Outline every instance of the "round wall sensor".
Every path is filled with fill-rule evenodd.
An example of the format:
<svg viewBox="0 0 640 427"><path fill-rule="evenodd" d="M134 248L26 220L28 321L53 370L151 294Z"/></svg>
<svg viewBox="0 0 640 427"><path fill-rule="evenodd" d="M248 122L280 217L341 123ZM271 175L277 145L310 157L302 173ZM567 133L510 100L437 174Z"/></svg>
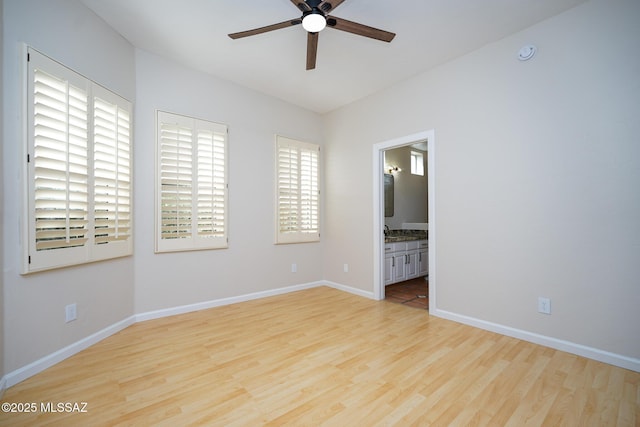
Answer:
<svg viewBox="0 0 640 427"><path fill-rule="evenodd" d="M522 61L525 61L531 59L535 54L537 50L537 48L533 45L527 45L523 47L518 51L518 59Z"/></svg>

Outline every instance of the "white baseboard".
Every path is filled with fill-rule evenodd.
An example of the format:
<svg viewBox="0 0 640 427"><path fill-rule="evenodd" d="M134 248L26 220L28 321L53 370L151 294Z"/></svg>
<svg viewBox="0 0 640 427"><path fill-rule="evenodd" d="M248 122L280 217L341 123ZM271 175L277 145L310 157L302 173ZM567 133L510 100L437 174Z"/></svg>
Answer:
<svg viewBox="0 0 640 427"><path fill-rule="evenodd" d="M630 370L640 372L640 359L633 358L618 354L547 336L498 324L436 308L435 310L430 310L430 315L454 321L504 335L574 354Z"/></svg>
<svg viewBox="0 0 640 427"><path fill-rule="evenodd" d="M324 281L314 282L286 287L232 297L152 311L131 316L64 348L5 375L0 382L0 397L1 391L18 383L48 368L135 323L143 321L226 305L283 294L325 285Z"/></svg>
<svg viewBox="0 0 640 427"><path fill-rule="evenodd" d="M4 377L0 378L0 399L2 398L7 387L7 380L6 376L2 376Z"/></svg>
<svg viewBox="0 0 640 427"><path fill-rule="evenodd" d="M131 316L53 353L5 375L0 380L0 398L6 388L10 387L48 368L106 338L135 323L195 311L252 300L323 286L329 287L363 297L375 300L375 294L371 292L329 281L318 281L232 297L152 311ZM439 309L434 309L429 314L439 317L542 345L575 354L634 371L640 372L640 360L569 342L465 316Z"/></svg>
<svg viewBox="0 0 640 427"><path fill-rule="evenodd" d="M134 315L116 323L53 353L14 371L7 374L3 379L6 383L6 387L10 387L48 368L106 338L135 323Z"/></svg>
<svg viewBox="0 0 640 427"><path fill-rule="evenodd" d="M216 307L238 303L287 293L321 286L326 283L322 281L290 286L232 297L213 300L163 309L151 311L135 315L136 322L138 322L176 315Z"/></svg>
<svg viewBox="0 0 640 427"><path fill-rule="evenodd" d="M333 282L326 281L313 282L285 287L232 297L213 300L163 309L146 312L135 315L136 322L138 322L160 318L191 312L258 299L322 286L326 286L367 298L375 299L373 293Z"/></svg>
<svg viewBox="0 0 640 427"><path fill-rule="evenodd" d="M328 281L325 281L321 283L332 288L353 294L371 299L376 299L374 293L369 291L366 291L337 283Z"/></svg>

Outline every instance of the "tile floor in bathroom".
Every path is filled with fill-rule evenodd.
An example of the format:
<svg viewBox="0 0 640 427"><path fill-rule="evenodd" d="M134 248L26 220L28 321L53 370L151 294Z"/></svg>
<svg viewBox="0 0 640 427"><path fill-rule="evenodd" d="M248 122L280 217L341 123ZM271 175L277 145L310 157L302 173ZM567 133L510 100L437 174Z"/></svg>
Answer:
<svg viewBox="0 0 640 427"><path fill-rule="evenodd" d="M423 277L413 279L389 285L385 287L385 300L390 302L399 303L408 306L421 309L428 309L428 281Z"/></svg>

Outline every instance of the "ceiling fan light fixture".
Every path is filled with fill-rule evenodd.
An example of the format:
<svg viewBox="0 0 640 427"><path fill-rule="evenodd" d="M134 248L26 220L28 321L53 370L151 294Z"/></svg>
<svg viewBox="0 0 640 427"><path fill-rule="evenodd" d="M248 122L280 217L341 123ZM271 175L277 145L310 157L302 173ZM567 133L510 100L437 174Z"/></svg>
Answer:
<svg viewBox="0 0 640 427"><path fill-rule="evenodd" d="M302 20L302 25L305 30L312 33L317 33L323 30L326 26L326 18L319 10L315 10L310 13L304 16Z"/></svg>

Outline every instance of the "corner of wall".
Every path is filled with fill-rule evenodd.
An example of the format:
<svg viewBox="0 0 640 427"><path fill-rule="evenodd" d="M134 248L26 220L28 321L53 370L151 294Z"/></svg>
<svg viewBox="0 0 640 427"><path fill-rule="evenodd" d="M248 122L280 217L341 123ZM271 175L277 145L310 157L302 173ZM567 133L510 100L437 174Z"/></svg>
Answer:
<svg viewBox="0 0 640 427"><path fill-rule="evenodd" d="M6 387L6 383L4 361L4 273L4 242L0 235L0 294L2 297L0 300L0 396L1 398ZM4 74L3 69L4 63L3 59L4 55L3 32L0 30L0 129L4 129L4 89ZM4 181L2 173L0 173L0 224L3 224L4 218L4 194L3 185ZM0 165L3 161L4 134L0 133ZM0 23L3 23L3 9L4 7L3 0L0 0ZM4 25L0 25L1 29Z"/></svg>

